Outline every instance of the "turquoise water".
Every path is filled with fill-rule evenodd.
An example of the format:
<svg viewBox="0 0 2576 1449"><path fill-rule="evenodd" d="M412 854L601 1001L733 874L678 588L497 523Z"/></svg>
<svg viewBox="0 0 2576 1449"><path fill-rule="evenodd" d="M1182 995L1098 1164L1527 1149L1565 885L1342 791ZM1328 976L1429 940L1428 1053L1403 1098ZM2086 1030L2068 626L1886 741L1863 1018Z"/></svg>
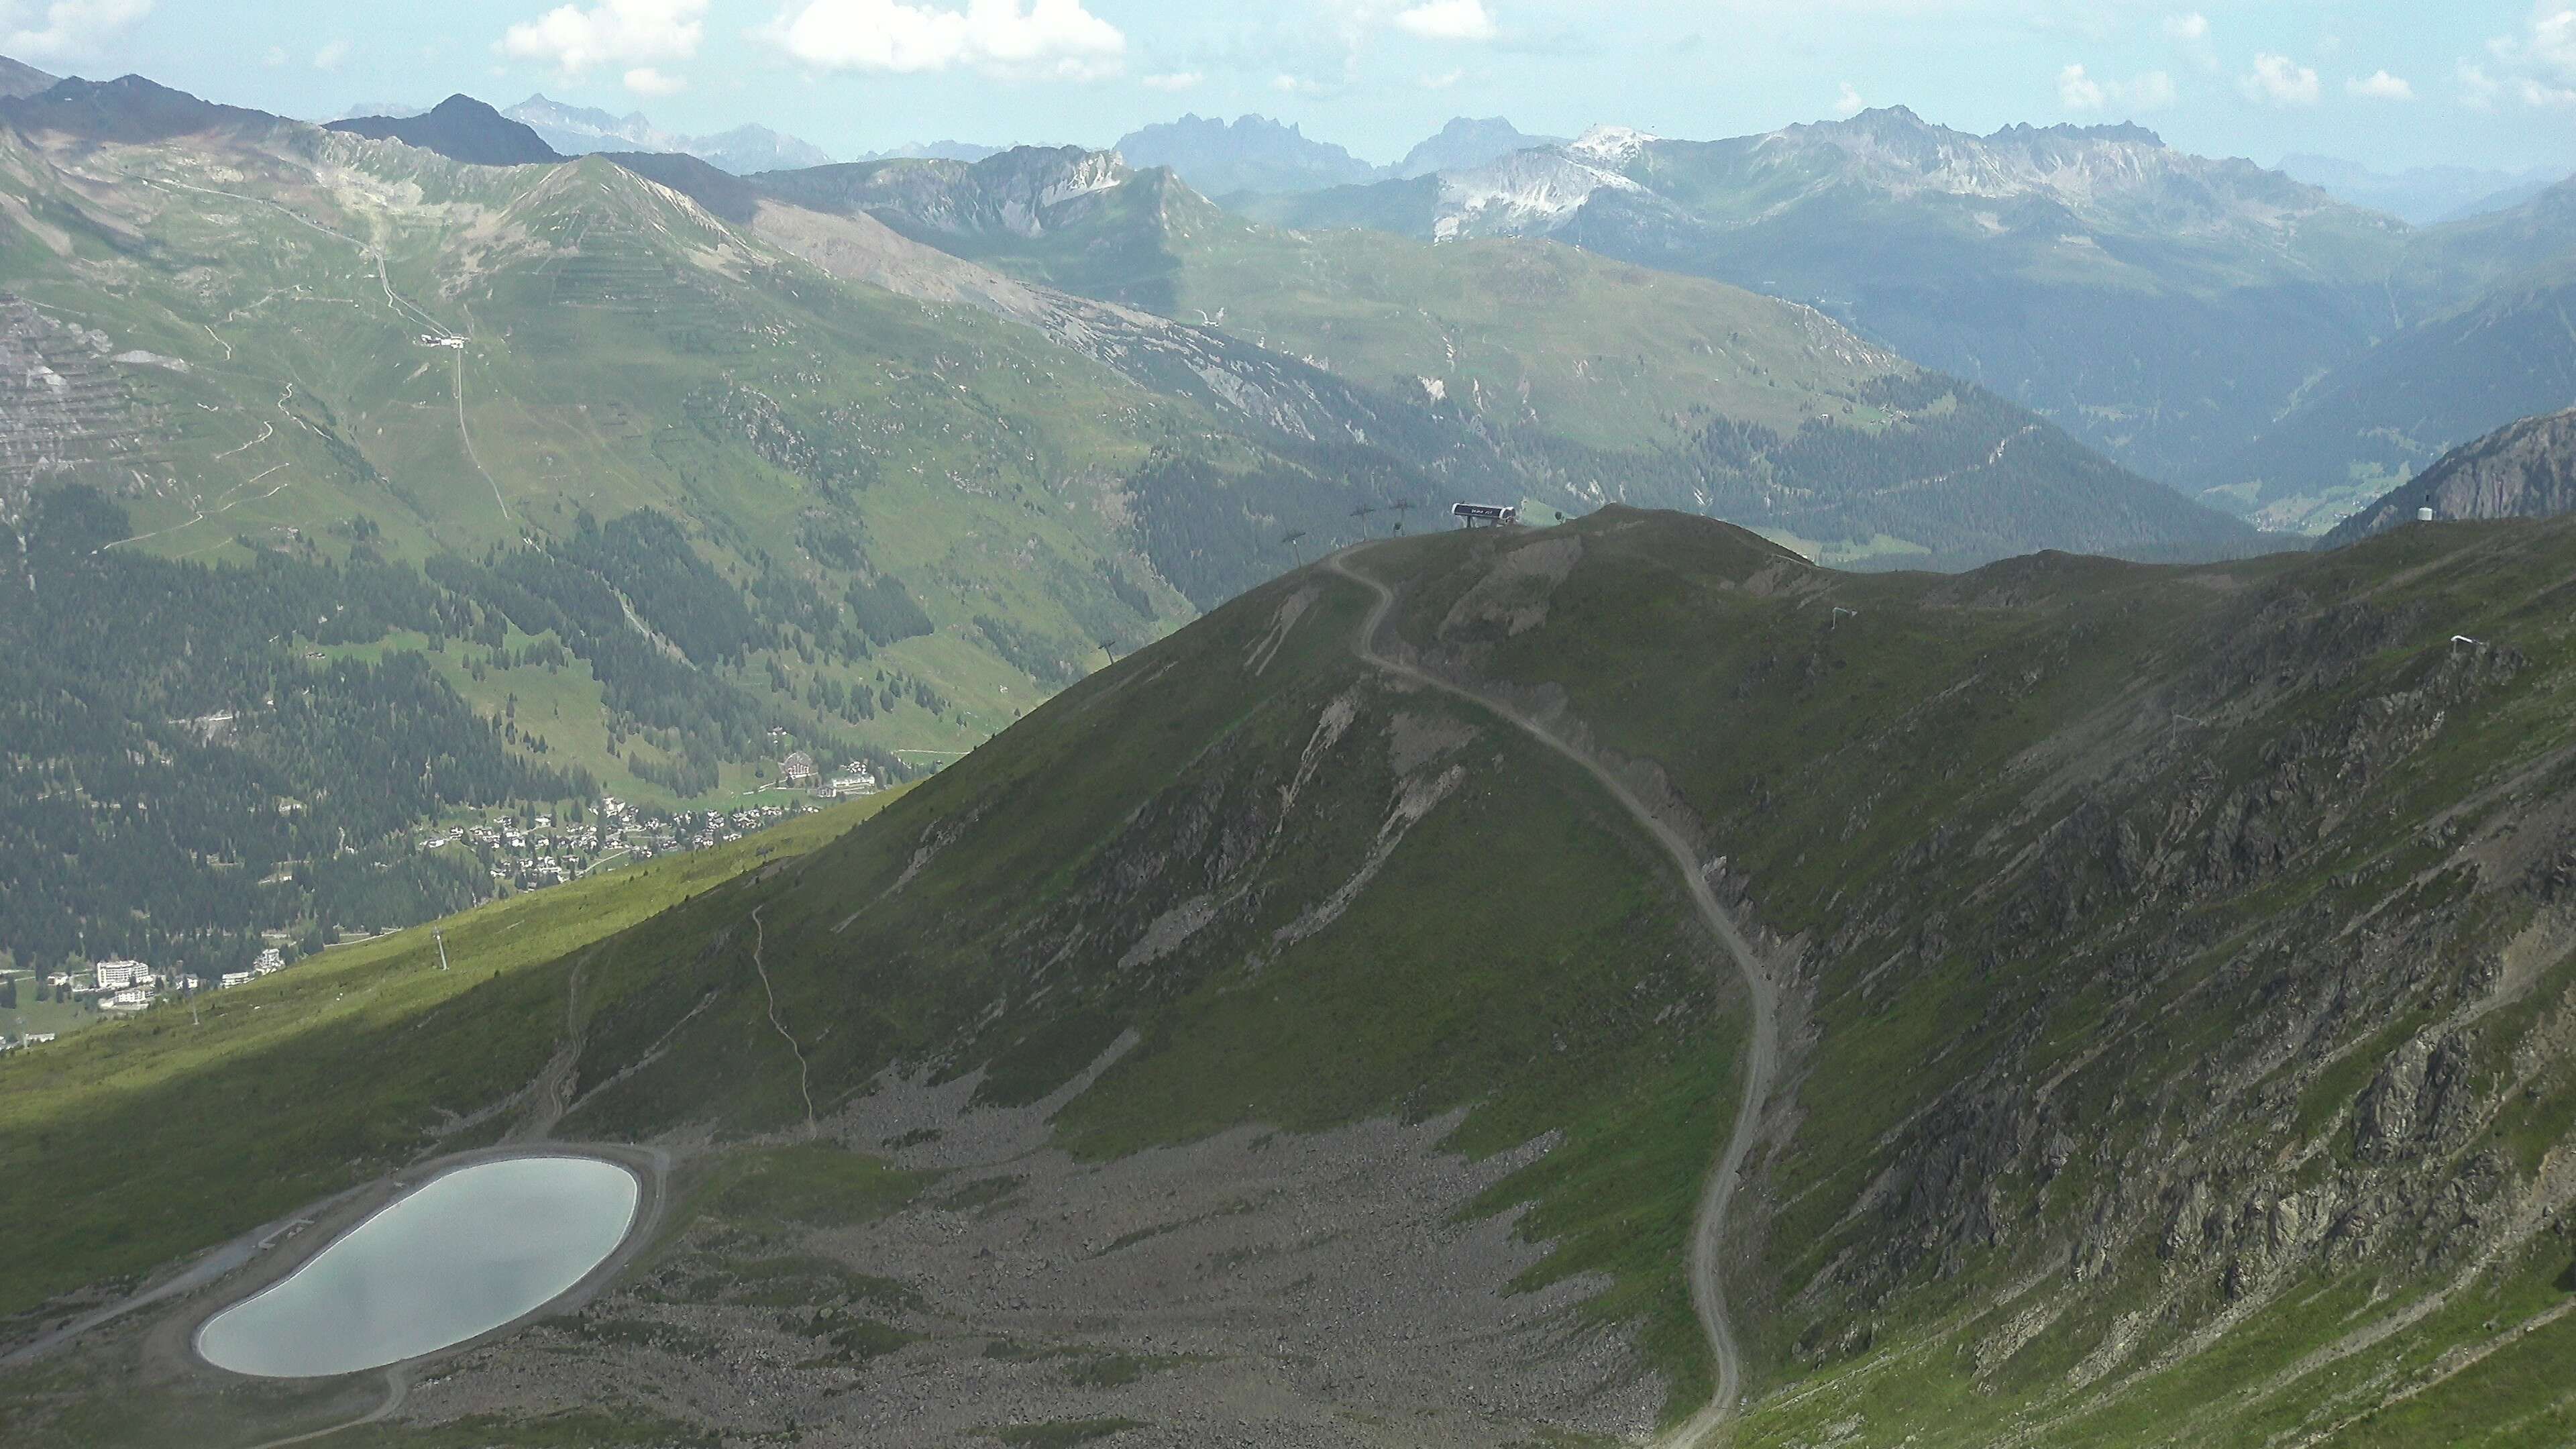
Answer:
<svg viewBox="0 0 2576 1449"><path fill-rule="evenodd" d="M639 1179L624 1167L588 1157L527 1157L486 1163L443 1174L377 1212L285 1279L209 1320L199 1332L198 1350L216 1366L261 1377L308 1377L354 1372L415 1357L508 1323L565 1292L616 1249L633 1223L639 1199Z"/></svg>

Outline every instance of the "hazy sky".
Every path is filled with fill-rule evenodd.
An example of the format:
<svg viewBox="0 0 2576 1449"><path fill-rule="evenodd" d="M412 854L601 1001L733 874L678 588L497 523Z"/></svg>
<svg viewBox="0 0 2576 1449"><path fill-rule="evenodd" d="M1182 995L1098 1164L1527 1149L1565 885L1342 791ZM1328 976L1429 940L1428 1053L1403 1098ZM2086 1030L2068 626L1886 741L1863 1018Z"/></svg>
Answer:
<svg viewBox="0 0 2576 1449"><path fill-rule="evenodd" d="M1890 103L1978 132L2012 122L2140 120L2190 150L2263 159L2310 150L2389 168L2449 162L2504 168L2576 164L2576 0L1641 0L572 0L397 0L0 0L0 52L55 71L103 77L134 70L210 98L315 118L367 100L426 104L460 89L505 106L533 91L621 112L641 108L666 129L705 133L756 119L845 155L917 139L1107 143L1139 124L1181 114L1271 114L1384 162L1454 115L1505 115L1527 130L1570 134L1601 121L1696 139L1740 134Z"/></svg>

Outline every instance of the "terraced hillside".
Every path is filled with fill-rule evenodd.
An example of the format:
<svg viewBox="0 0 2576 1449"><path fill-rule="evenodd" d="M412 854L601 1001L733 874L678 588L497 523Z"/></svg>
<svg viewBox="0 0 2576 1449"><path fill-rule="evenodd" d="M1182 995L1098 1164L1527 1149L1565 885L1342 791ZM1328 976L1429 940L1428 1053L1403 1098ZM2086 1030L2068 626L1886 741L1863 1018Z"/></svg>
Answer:
<svg viewBox="0 0 2576 1449"><path fill-rule="evenodd" d="M1287 576L1084 681L846 837L708 889L596 948L477 982L442 1013L380 1024L390 1086L350 1091L343 1124L272 1148L260 1184L138 1242L142 1201L105 1191L15 1219L65 1224L14 1303L128 1272L457 1141L442 1124L659 1146L676 1155L682 1207L634 1274L577 1313L437 1364L374 1432L389 1442L780 1434L1377 1444L1635 1437L1702 1407L1714 1378L1687 1271L1707 1173L1733 1135L1750 1004L1654 837L1584 768L1505 719L1524 718L1612 776L1684 842L1780 996L1782 1060L1724 1238L1727 1320L1748 1368L1736 1442L1889 1444L2530 1443L2565 1437L2567 1135L2576 1128L2576 937L2566 930L2568 578L2576 522L2433 525L2318 555L2174 569L2044 554L1957 576L1834 573L1712 521L1612 508L1569 526L1387 542ZM135 1442L186 1415L248 1443L378 1403L374 1381L244 1393L161 1356L148 1314L1 1383L13 1442ZM563 1025L484 1074L415 1075L499 1003L555 996ZM67 1046L56 1072L120 1063L183 1094L217 1068L147 1022ZM0 1130L28 1192L106 1125L40 1110ZM323 1041L282 1032L222 1070L276 1070ZM186 1149L216 1163L248 1122L213 1125ZM1462 692L1366 661L1363 645Z"/></svg>

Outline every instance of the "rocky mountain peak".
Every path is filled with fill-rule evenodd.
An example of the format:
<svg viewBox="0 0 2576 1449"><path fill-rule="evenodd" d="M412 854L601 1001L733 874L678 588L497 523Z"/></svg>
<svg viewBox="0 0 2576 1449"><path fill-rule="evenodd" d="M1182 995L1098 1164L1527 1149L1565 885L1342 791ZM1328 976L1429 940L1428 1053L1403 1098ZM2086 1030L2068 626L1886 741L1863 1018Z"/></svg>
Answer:
<svg viewBox="0 0 2576 1449"><path fill-rule="evenodd" d="M1635 128L1609 124L1599 124L1590 128L1564 149L1579 160L1614 168L1623 167L1633 161L1646 147L1662 138Z"/></svg>
<svg viewBox="0 0 2576 1449"><path fill-rule="evenodd" d="M2412 524L2420 508L2431 507L2442 521L2546 517L2576 510L2576 408L2521 420L2448 453L2415 478L2340 524L2328 537L2328 545L2339 545Z"/></svg>
<svg viewBox="0 0 2576 1449"><path fill-rule="evenodd" d="M40 94L58 83L59 78L8 57L0 56L0 98L24 97Z"/></svg>
<svg viewBox="0 0 2576 1449"><path fill-rule="evenodd" d="M2018 122L2001 128L1986 138L1990 143L2002 144L2025 143L2035 138L2052 138L2062 140L2140 145L2161 149L2167 145L2159 133L2131 122L2090 126L2080 126L2064 123L2043 127Z"/></svg>
<svg viewBox="0 0 2576 1449"><path fill-rule="evenodd" d="M488 104L461 93L448 98L425 115L409 118L370 117L330 123L328 129L374 139L397 140L467 164L499 166L554 163L566 159L526 124L506 117Z"/></svg>
<svg viewBox="0 0 2576 1449"><path fill-rule="evenodd" d="M1034 229L1042 225L1045 212L1067 201L1122 185L1137 173L1118 151L1090 151L1074 145L1057 148L1020 147L972 164L979 185L1004 210L1005 216Z"/></svg>
<svg viewBox="0 0 2576 1449"><path fill-rule="evenodd" d="M0 101L0 116L27 127L134 145L212 131L226 126L275 124L278 118L262 112L212 103L131 73L107 82L93 82L77 77L68 78L35 95Z"/></svg>
<svg viewBox="0 0 2576 1449"><path fill-rule="evenodd" d="M1517 151L1563 143L1563 139L1526 134L1502 116L1480 119L1461 117L1450 120L1438 134L1416 145L1390 172L1397 179L1412 179L1444 171L1481 167Z"/></svg>
<svg viewBox="0 0 2576 1449"><path fill-rule="evenodd" d="M1231 122L1189 114L1176 121L1147 126L1120 139L1115 150L1139 166L1170 166L1199 191L1211 195L1290 192L1370 181L1377 170L1339 146L1305 137L1299 126L1248 113Z"/></svg>

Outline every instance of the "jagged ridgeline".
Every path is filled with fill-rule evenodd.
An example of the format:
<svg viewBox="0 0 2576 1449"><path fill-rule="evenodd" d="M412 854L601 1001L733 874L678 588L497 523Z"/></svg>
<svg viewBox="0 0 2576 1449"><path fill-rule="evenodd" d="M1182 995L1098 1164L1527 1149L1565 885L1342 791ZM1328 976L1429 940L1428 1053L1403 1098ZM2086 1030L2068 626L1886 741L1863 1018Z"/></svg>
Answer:
<svg viewBox="0 0 2576 1449"><path fill-rule="evenodd" d="M1354 650L1372 590L1323 567L1291 574L1082 682L854 832L718 884L635 878L660 914L602 942L564 921L553 952L509 955L497 918L454 928L495 966L440 976L422 944L289 979L309 1016L220 1015L199 1035L70 1042L7 1103L0 1210L28 1227L6 1283L11 1309L171 1257L416 1156L512 1128L671 1145L692 1188L655 1260L587 1310L440 1367L442 1403L501 1405L487 1433L575 1409L664 1435L855 1432L894 1405L916 1443L972 1442L1006 1397L1023 1423L1141 1426L1185 1437L1258 1384L1265 1425L1402 1421L1412 1443L1640 1434L1705 1402L1710 1364L1684 1277L1702 1182L1732 1130L1750 1005L1687 903L1670 858L1599 782L1486 707L1366 665ZM1725 524L1615 508L1558 529L1422 537L1343 558L1396 590L1379 647L1572 741L1680 832L1780 987L1782 1056L1724 1241L1731 1320L1748 1359L1740 1443L2550 1443L2567 1436L2569 1133L2576 1128L2569 737L2558 701L2576 666L2562 595L2576 522L2432 525L2325 554L2177 568L2041 555L1958 576L1836 574ZM300 1109L298 1135L172 1109L359 1055L370 1070ZM179 1422L191 1389L125 1390L138 1328L47 1389L70 1402L114 1381L131 1425ZM774 1364L766 1400L688 1391L702 1361ZM85 1166L102 1136L150 1147L137 1181ZM332 1005L333 969L379 984L374 1006Z"/></svg>

